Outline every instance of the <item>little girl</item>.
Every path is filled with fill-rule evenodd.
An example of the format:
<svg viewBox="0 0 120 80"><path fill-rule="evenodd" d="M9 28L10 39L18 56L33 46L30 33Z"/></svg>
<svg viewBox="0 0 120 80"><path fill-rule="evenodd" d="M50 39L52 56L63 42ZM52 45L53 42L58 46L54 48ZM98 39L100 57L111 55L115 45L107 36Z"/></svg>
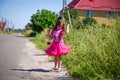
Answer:
<svg viewBox="0 0 120 80"><path fill-rule="evenodd" d="M62 37L66 32L64 28L64 23L60 20L58 18L58 20L55 27L52 31L50 35L50 38L54 39L53 40L53 41L50 46L51 47L49 47L45 50L46 54L50 56L54 56L54 61L55 65L53 69L51 69L57 71L61 71L61 69L62 61L60 60L62 60L61 57L62 56L68 54L70 51L70 46L65 45L63 40Z"/></svg>

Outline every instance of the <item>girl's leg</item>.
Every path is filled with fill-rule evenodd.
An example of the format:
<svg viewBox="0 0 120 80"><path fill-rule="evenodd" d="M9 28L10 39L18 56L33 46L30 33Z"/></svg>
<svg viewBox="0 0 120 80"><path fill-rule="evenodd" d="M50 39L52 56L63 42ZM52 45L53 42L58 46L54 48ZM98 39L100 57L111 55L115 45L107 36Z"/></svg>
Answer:
<svg viewBox="0 0 120 80"><path fill-rule="evenodd" d="M61 69L62 65L62 57L60 55L58 58L58 68Z"/></svg>
<svg viewBox="0 0 120 80"><path fill-rule="evenodd" d="M55 56L54 59L54 64L56 65L53 67L57 69L58 67L58 61L59 61L57 56Z"/></svg>

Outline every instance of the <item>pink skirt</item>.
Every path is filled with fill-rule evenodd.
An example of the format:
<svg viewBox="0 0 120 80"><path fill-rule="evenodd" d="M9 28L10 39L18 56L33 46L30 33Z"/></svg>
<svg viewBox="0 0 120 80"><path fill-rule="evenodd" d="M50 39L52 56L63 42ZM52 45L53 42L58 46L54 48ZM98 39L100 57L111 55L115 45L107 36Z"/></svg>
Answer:
<svg viewBox="0 0 120 80"><path fill-rule="evenodd" d="M60 42L58 43L54 42L49 46L51 47L48 47L45 51L47 55L52 56L60 56L65 55L69 53L71 48L70 47L70 46L65 45L64 42Z"/></svg>

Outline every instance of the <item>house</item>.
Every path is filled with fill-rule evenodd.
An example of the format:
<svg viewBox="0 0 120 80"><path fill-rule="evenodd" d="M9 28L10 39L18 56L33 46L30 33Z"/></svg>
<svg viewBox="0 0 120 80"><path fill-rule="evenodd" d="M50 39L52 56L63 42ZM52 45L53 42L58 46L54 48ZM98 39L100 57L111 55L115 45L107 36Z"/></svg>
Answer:
<svg viewBox="0 0 120 80"><path fill-rule="evenodd" d="M4 22L0 22L0 32L4 30L5 23Z"/></svg>
<svg viewBox="0 0 120 80"><path fill-rule="evenodd" d="M76 9L80 18L83 18L87 16L88 17L92 17L97 20L98 23L103 24L101 23L109 24L110 23L109 18L114 18L115 14L115 13L120 16L120 0L74 0L68 4L68 8L71 8Z"/></svg>

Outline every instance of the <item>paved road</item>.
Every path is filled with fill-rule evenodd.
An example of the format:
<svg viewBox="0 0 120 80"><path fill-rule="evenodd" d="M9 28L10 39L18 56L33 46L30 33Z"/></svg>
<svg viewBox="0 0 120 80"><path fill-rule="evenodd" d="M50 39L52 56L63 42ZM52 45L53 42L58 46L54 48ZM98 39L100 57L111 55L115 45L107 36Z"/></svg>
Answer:
<svg viewBox="0 0 120 80"><path fill-rule="evenodd" d="M53 68L54 64L53 62L49 61L49 59L47 55L42 51L37 49L33 43L29 42L29 38L27 38L23 36L20 34L0 34L0 80L69 80L69 76L65 74L67 74L67 73L66 69L58 73L59 72L50 72L50 69Z"/></svg>
<svg viewBox="0 0 120 80"><path fill-rule="evenodd" d="M18 64L23 56L27 56L28 54L22 50L25 48L25 43L28 42L28 39L24 37L20 34L8 34L10 35L4 34L0 34L0 80L16 80L18 79L18 75L22 75L21 74L14 71L11 69L15 69L19 67L19 64ZM21 80L21 77L20 78Z"/></svg>

